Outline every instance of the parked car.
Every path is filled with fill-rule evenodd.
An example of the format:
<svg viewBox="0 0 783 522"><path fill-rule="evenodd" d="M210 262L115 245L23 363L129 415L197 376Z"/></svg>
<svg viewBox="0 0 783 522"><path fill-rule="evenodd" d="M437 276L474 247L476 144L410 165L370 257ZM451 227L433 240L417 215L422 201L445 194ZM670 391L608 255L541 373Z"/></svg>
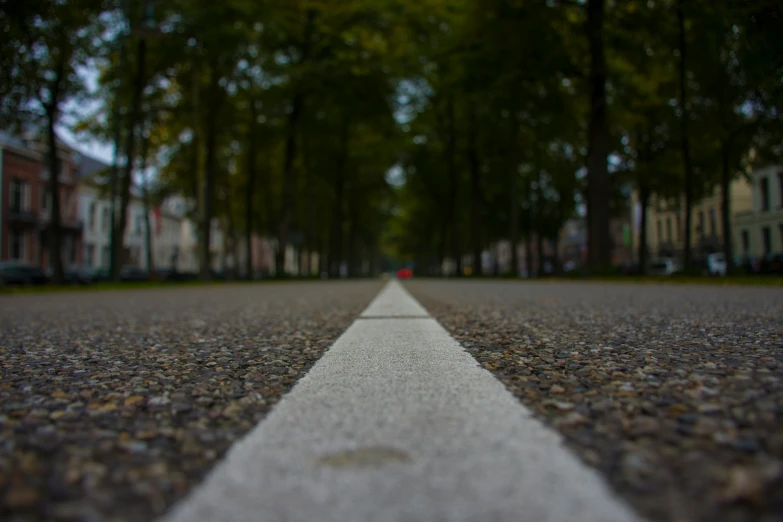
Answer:
<svg viewBox="0 0 783 522"><path fill-rule="evenodd" d="M783 274L783 253L777 253L775 254L768 254L761 260L759 272L763 274Z"/></svg>
<svg viewBox="0 0 783 522"><path fill-rule="evenodd" d="M756 274L760 272L761 268L761 260L754 256L748 256L744 257L735 259L735 266L741 269L744 273L749 274Z"/></svg>
<svg viewBox="0 0 783 522"><path fill-rule="evenodd" d="M63 279L62 283L68 285L85 285L91 282L85 275L80 268L63 268ZM53 271L50 267L46 272L47 277L51 281L54 275Z"/></svg>
<svg viewBox="0 0 783 522"><path fill-rule="evenodd" d="M96 283L110 280L110 270L107 268L101 268L83 267L79 270L80 274L80 277L88 284Z"/></svg>
<svg viewBox="0 0 783 522"><path fill-rule="evenodd" d="M130 282L147 281L150 279L150 275L147 271L137 267L130 266L126 266L121 269L120 274L120 280L126 282Z"/></svg>
<svg viewBox="0 0 783 522"><path fill-rule="evenodd" d="M198 279L198 274L193 272L189 272L175 271L171 269L161 269L154 272L158 281L175 282L194 281Z"/></svg>
<svg viewBox="0 0 783 522"><path fill-rule="evenodd" d="M641 269L637 263L624 263L624 264L617 266L618 274L631 276L632 275L641 275Z"/></svg>
<svg viewBox="0 0 783 522"><path fill-rule="evenodd" d="M708 276L725 276L727 273L727 264L723 253L713 253L708 255L705 261L705 270Z"/></svg>
<svg viewBox="0 0 783 522"><path fill-rule="evenodd" d="M665 257L652 260L648 267L648 272L650 275L661 276L668 276L672 275L680 270L679 265L675 259L670 257Z"/></svg>
<svg viewBox="0 0 783 522"><path fill-rule="evenodd" d="M397 278L400 279L408 279L412 277L413 275L412 270L411 270L407 268L403 268L397 271Z"/></svg>
<svg viewBox="0 0 783 522"><path fill-rule="evenodd" d="M40 285L48 283L49 279L44 271L38 266L22 263L8 262L0 263L0 280L3 285Z"/></svg>

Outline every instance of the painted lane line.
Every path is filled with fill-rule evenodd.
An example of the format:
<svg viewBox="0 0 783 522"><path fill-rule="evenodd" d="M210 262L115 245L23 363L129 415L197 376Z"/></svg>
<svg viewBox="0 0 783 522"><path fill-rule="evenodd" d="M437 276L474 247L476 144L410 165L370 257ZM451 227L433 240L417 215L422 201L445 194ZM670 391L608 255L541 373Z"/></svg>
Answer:
<svg viewBox="0 0 783 522"><path fill-rule="evenodd" d="M376 316L380 317L401 316L429 317L429 313L416 301L398 281L392 279L368 306L359 317L365 317Z"/></svg>
<svg viewBox="0 0 783 522"><path fill-rule="evenodd" d="M602 479L563 447L560 435L539 423L490 373L485 370L433 319L366 319L355 322L259 425L234 446L200 486L165 518L165 522L310 522L496 521L500 522L635 521L640 519L613 495ZM395 292L388 307L403 310L411 306L406 292Z"/></svg>

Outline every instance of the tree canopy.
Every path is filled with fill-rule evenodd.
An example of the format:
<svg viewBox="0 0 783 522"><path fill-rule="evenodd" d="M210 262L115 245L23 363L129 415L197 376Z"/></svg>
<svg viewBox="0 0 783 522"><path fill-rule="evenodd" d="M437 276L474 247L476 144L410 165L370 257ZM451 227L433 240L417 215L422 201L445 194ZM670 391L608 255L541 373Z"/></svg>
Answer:
<svg viewBox="0 0 783 522"><path fill-rule="evenodd" d="M115 237L123 230L131 186L139 182L141 165L155 165L155 197L179 191L194 203L190 216L199 222L202 276L209 277L210 224L217 217L225 226L232 250L256 234L275 238L280 268L288 245L320 254L321 267L306 265L305 272L362 275L410 261L426 273L439 274L448 258L459 272L481 273L481 253L502 238L513 243L555 241L567 220L586 215L590 268L600 271L610 263L610 219L630 213L630 193L645 207L653 199L685 199L687 207L743 174L750 157L773 162L781 153L783 7L775 0L742 3L699 0L550 0L544 3L515 0L350 0L195 1L33 0L26 2L0 1L0 18L3 28L0 118L4 126L22 122L21 114L35 114L44 129L63 124L59 113L66 102L88 97L99 102L96 111L82 114L74 130L116 144L119 159L113 172L117 197ZM724 197L723 228L728 230L731 208ZM88 88L88 71L97 72L97 89ZM638 249L641 263L648 256L644 236ZM515 248L511 266L519 267Z"/></svg>

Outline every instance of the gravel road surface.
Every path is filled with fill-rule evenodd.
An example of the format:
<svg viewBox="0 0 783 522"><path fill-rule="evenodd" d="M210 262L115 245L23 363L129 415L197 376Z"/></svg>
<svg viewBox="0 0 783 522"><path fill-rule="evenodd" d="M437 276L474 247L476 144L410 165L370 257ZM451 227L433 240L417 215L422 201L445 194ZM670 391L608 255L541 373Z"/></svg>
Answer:
<svg viewBox="0 0 783 522"><path fill-rule="evenodd" d="M122 521L148 520L160 514L189 491L237 439L253 427L294 383L304 374L381 289L382 282L346 282L240 285L113 292L0 296L0 519L18 522L43 520Z"/></svg>
<svg viewBox="0 0 783 522"><path fill-rule="evenodd" d="M570 283L461 282L412 280L405 286L485 368L494 373L518 398L548 424L563 433L570 448L605 475L615 489L651 521L770 522L783 520L783 290L768 288Z"/></svg>

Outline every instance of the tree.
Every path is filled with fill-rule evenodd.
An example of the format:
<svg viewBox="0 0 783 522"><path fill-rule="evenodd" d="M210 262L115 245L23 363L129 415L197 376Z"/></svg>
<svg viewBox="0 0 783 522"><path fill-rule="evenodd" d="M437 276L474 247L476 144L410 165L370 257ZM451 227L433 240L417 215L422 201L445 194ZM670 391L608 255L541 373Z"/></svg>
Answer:
<svg viewBox="0 0 783 522"><path fill-rule="evenodd" d="M96 0L83 2L79 7L63 3L40 1L30 6L41 9L34 14L24 8L3 5L3 21L11 26L12 44L19 46L14 63L10 64L10 81L18 84L9 89L9 84L4 84L1 120L43 127L49 187L52 195L50 220L46 234L54 282L63 282L60 182L60 162L56 129L61 120L63 104L85 95L86 89L83 80L79 75L79 68L86 66L95 52L95 44L100 31L97 15L103 6Z"/></svg>

